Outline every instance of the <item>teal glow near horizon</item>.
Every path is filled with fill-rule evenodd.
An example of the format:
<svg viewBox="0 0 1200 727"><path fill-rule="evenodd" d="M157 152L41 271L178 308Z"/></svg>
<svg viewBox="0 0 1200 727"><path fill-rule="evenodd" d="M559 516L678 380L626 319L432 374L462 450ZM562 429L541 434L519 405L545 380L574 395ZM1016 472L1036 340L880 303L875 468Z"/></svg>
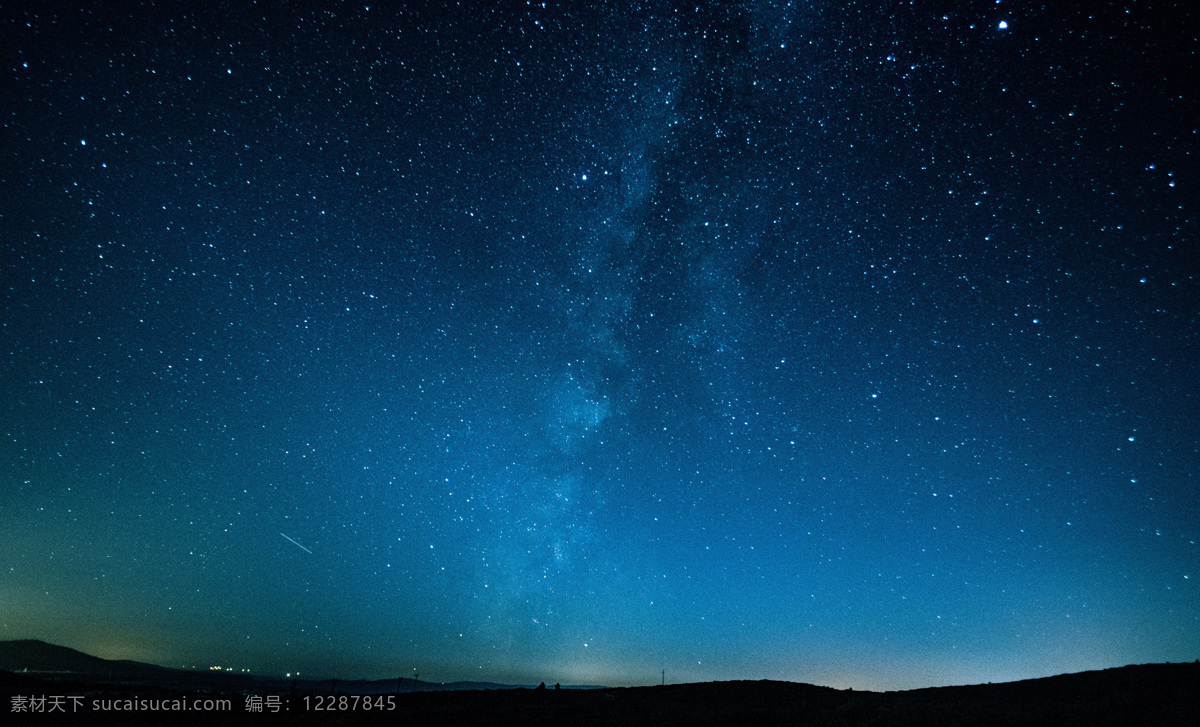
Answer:
<svg viewBox="0 0 1200 727"><path fill-rule="evenodd" d="M940 7L632 3L585 11L569 5L424 10L338 5L327 10L158 6L0 9L4 54L3 325L0 329L0 639L35 638L109 658L320 677L622 685L771 678L865 690L1004 681L1199 656L1197 334L1195 60L1178 7L1039 9L1001 19L993 2Z"/></svg>

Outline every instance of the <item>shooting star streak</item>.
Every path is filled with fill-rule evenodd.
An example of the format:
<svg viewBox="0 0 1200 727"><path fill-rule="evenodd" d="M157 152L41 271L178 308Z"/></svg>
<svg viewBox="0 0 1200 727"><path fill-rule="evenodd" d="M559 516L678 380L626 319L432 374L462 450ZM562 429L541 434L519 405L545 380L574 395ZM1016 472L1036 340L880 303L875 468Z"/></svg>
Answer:
<svg viewBox="0 0 1200 727"><path fill-rule="evenodd" d="M296 541L285 534L284 535L281 531L280 535L292 543L306 552L312 555L312 551L302 545Z"/></svg>

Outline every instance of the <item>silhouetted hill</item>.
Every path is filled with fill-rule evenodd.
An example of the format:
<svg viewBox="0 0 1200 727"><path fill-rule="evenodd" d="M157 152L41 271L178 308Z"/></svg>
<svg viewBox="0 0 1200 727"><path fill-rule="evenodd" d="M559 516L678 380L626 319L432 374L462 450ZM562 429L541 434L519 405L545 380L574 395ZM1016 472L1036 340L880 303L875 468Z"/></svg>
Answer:
<svg viewBox="0 0 1200 727"><path fill-rule="evenodd" d="M743 725L1045 725L1054 727L1126 725L1192 725L1200 711L1200 663L1139 665L1015 682L876 693L772 681L737 681L648 687L580 689L529 689L482 683L436 685L408 680L299 682L175 670L143 664L105 660L38 641L0 643L0 708L7 712L14 696L82 695L78 720L90 724L157 724L161 723L218 725L315 724L530 725ZM188 699L218 694L229 700L226 712L103 711L94 705L125 700ZM271 715L247 711L247 699L272 695L280 698L281 710ZM65 715L21 714L20 724L64 723ZM371 710L348 708L354 695L371 695Z"/></svg>
<svg viewBox="0 0 1200 727"><path fill-rule="evenodd" d="M413 694L398 704L397 717L414 723L436 725L522 724L527 725L702 725L856 725L861 726L1044 725L1048 727L1152 725L1192 725L1200 711L1200 663L1135 666L1004 684L938 688L884 693L843 690L797 683L766 681L739 681L573 692L548 690Z"/></svg>
<svg viewBox="0 0 1200 727"><path fill-rule="evenodd" d="M238 674L170 668L128 660L108 660L92 656L76 650L35 640L0 641L0 669L15 673L26 672L44 679L59 681L67 680L130 684L149 684L157 686L230 691L235 691L261 685L264 681L282 684L283 680L268 679Z"/></svg>
<svg viewBox="0 0 1200 727"><path fill-rule="evenodd" d="M69 648L51 644L37 640L0 641L0 668L12 671L24 670L50 672L100 673L120 663L99 658Z"/></svg>
<svg viewBox="0 0 1200 727"><path fill-rule="evenodd" d="M0 669L15 673L27 672L39 677L58 680L71 679L87 681L144 684L228 691L270 691L277 694L290 693L392 694L410 692L517 689L521 686L486 682L460 682L442 683L405 679L365 680L304 679L295 680L264 676L171 668L127 660L106 660L73 649L36 640L0 641Z"/></svg>

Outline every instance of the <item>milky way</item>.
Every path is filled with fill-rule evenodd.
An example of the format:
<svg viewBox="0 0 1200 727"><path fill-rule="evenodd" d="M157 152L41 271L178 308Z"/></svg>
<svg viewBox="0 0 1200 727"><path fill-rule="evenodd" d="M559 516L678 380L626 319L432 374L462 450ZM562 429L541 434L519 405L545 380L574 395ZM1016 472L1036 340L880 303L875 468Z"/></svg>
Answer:
<svg viewBox="0 0 1200 727"><path fill-rule="evenodd" d="M882 7L818 3L464 5L427 11L330 2L325 10L209 4L24 5L0 10L4 64L2 199L3 326L0 330L0 638L38 638L106 657L327 676L609 684L771 678L857 688L898 688L1014 679L1200 656L1198 348L1196 17L1154 3L1067 10L981 2Z"/></svg>

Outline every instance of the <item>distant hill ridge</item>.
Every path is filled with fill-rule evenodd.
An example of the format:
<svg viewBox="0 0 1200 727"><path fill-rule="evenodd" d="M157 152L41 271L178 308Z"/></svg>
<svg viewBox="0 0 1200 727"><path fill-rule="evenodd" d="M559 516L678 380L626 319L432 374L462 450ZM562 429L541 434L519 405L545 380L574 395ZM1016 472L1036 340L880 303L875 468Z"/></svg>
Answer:
<svg viewBox="0 0 1200 727"><path fill-rule="evenodd" d="M813 727L843 727L848 724L911 727L984 724L1059 727L1126 727L1135 723L1163 727L1193 727L1200 712L1200 662L1137 665L1012 682L880 692L835 689L803 683L749 680L618 688L578 689L532 689L474 682L440 685L393 680L287 680L224 672L170 669L136 662L100 659L65 647L29 640L0 642L0 701L18 695L80 690L117 699L136 694L178 695L198 692L295 695L291 699L311 695L396 694L394 711L357 715L348 724L378 725L415 724L454 727L513 724L535 727L662 724L713 727L752 724L804 724ZM263 715L249 712L190 716L186 723L216 727L261 727ZM301 710L272 723L312 725L311 715ZM129 715L114 713L109 720L98 714L96 724L129 725Z"/></svg>
<svg viewBox="0 0 1200 727"><path fill-rule="evenodd" d="M132 682L147 682L171 685L195 684L238 688L252 682L256 684L267 682L277 687L287 686L290 691L293 680L276 677L164 667L130 660L107 660L72 649L38 640L0 640L0 670L15 672L27 671L46 675L69 674L90 678ZM395 679L379 680L336 680L336 690L345 693L388 693L398 691L441 691L515 689L522 686L487 682L465 682L437 683L420 681L404 678L400 685ZM331 680L298 679L301 690L328 691L335 682ZM589 686L569 688L599 688Z"/></svg>
<svg viewBox="0 0 1200 727"><path fill-rule="evenodd" d="M90 679L124 682L140 682L181 686L187 685L228 688L238 688L241 684L238 674L169 668L130 660L109 660L93 656L70 648L47 643L39 640L0 641L0 669L13 672L27 671L47 675L74 675Z"/></svg>
<svg viewBox="0 0 1200 727"><path fill-rule="evenodd" d="M293 680L231 673L169 668L135 661L102 659L71 648L31 639L0 641L0 670L15 672L26 671L45 674L73 674L90 678L170 684L193 683L200 679L207 686L235 686L242 681L258 683L269 682L277 686L293 684ZM1103 693L1115 680L1124 683L1156 679L1167 669L1181 665L1147 664L1067 674L1010 682L914 689L902 692L911 696L932 695L952 691L962 696L984 699L1003 699L1016 693L1048 695L1063 690ZM335 683L338 691L345 693L387 693L398 690L439 691L517 689L523 686L484 682L458 682L446 683L416 682L406 677L399 686L396 680L300 680L303 689L324 690ZM604 689L596 686L571 686L572 689ZM699 685L678 684L667 688L686 688ZM819 690L840 691L831 688L817 686ZM1200 676L1200 660L1194 666ZM750 682L723 682L729 684Z"/></svg>
<svg viewBox="0 0 1200 727"><path fill-rule="evenodd" d="M54 672L98 673L120 662L99 658L70 648L47 643L39 640L15 640L0 642L0 668L12 671L24 670Z"/></svg>

